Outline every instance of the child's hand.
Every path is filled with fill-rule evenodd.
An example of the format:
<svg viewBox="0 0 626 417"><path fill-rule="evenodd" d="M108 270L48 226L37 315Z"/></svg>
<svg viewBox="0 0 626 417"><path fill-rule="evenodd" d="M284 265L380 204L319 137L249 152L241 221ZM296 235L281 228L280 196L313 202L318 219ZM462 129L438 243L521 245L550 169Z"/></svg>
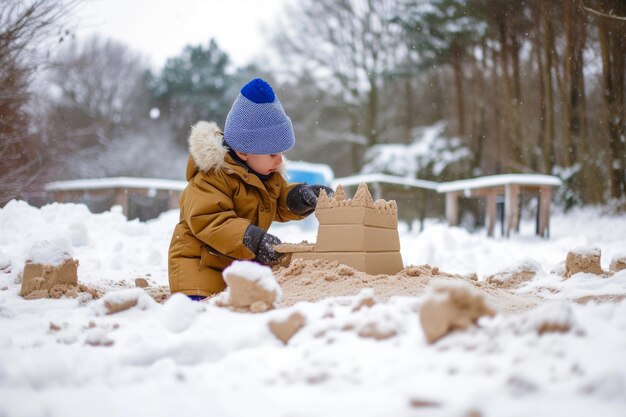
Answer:
<svg viewBox="0 0 626 417"><path fill-rule="evenodd" d="M261 263L268 265L272 265L277 264L280 260L286 254L280 253L275 250L274 246L282 243L280 239L273 235L268 233L265 233L260 243L258 250L256 254L256 260Z"/></svg>
<svg viewBox="0 0 626 417"><path fill-rule="evenodd" d="M266 232L262 229L251 224L246 230L243 242L246 247L256 254L255 258L258 262L267 265L273 265L278 263L285 254L277 252L274 248L274 246L282 243L279 238Z"/></svg>
<svg viewBox="0 0 626 417"><path fill-rule="evenodd" d="M291 190L287 198L287 204L289 209L294 213L300 215L309 215L316 207L321 188L325 190L328 196L333 196L334 192L331 188L323 185L313 185L309 186L305 184L300 184Z"/></svg>

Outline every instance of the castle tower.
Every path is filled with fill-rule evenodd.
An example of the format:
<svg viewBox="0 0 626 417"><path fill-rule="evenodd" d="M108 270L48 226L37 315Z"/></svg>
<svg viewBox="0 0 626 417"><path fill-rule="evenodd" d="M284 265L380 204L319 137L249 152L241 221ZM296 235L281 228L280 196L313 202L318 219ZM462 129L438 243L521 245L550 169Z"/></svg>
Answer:
<svg viewBox="0 0 626 417"><path fill-rule="evenodd" d="M403 269L398 231L397 204L393 201L378 200L374 202L366 184L362 183L351 201L346 199L343 187L338 186L334 197L329 197L322 189L315 212L319 225L316 244L306 248L301 246L296 250L294 246L292 258L335 260L371 275L382 274L394 274Z"/></svg>

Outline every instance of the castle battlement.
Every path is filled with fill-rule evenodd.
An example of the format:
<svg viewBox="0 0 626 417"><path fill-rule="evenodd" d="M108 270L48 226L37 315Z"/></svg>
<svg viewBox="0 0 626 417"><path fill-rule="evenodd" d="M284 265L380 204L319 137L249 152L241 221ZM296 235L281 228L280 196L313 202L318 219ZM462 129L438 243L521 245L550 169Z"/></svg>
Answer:
<svg viewBox="0 0 626 417"><path fill-rule="evenodd" d="M397 229L398 222L397 205L394 200L386 201L381 199L374 201L365 183L361 183L353 199L346 199L343 187L339 185L334 197L328 197L327 193L322 189L320 193L315 213L320 225L336 224L359 224L367 226Z"/></svg>
<svg viewBox="0 0 626 417"><path fill-rule="evenodd" d="M391 216L395 217L397 223L397 205L395 200L386 201L382 199L374 201L366 184L361 182L353 199L346 199L345 192L342 185L338 185L334 197L328 197L326 190L321 190L317 204L316 211L346 207L352 208L365 207L373 209L378 214Z"/></svg>
<svg viewBox="0 0 626 417"><path fill-rule="evenodd" d="M397 228L398 224L397 205L395 201L373 200L366 184L361 183L352 199L347 199L343 187L339 184L333 197L329 197L325 191L321 189L315 212L319 225L316 244L306 245L283 245L279 248L282 252L291 253L293 258L335 260L370 274L392 274L400 271L403 267L400 251L400 243Z"/></svg>

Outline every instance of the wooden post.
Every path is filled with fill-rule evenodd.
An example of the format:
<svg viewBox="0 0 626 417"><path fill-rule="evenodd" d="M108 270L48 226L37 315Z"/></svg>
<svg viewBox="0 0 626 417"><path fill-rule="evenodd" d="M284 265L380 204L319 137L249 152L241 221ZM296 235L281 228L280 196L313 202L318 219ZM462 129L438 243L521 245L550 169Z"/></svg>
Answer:
<svg viewBox="0 0 626 417"><path fill-rule="evenodd" d="M449 226L454 226L458 225L458 192L446 192L446 203L445 208L446 214L446 218Z"/></svg>
<svg viewBox="0 0 626 417"><path fill-rule="evenodd" d="M126 189L122 188L115 188L114 204L118 204L122 206L124 216L128 216L128 211L129 207L128 200L128 193Z"/></svg>
<svg viewBox="0 0 626 417"><path fill-rule="evenodd" d="M541 186L539 190L539 204L538 231L540 236L547 238L549 238L549 228L551 197L551 186Z"/></svg>
<svg viewBox="0 0 626 417"><path fill-rule="evenodd" d="M488 190L486 196L486 220L487 234L490 238L494 236L494 232L495 226L497 219L497 211L496 200L497 194L495 190Z"/></svg>
<svg viewBox="0 0 626 417"><path fill-rule="evenodd" d="M179 207L180 191L170 190L168 192L168 209L172 209L177 208Z"/></svg>
<svg viewBox="0 0 626 417"><path fill-rule="evenodd" d="M505 231L506 237L510 237L511 231L516 229L519 212L519 195L520 189L518 185L507 184L505 187Z"/></svg>
<svg viewBox="0 0 626 417"><path fill-rule="evenodd" d="M59 202L64 203L69 201L69 192L67 191L55 191L53 194L56 201Z"/></svg>

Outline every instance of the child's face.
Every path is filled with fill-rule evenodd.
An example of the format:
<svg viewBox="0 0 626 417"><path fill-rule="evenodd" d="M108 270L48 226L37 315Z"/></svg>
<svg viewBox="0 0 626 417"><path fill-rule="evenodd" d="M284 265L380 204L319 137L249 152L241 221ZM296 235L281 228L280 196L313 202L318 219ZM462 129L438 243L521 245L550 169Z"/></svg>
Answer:
<svg viewBox="0 0 626 417"><path fill-rule="evenodd" d="M236 154L253 170L263 175L267 175L277 170L280 165L283 161L282 154L255 154L243 153L236 150Z"/></svg>

